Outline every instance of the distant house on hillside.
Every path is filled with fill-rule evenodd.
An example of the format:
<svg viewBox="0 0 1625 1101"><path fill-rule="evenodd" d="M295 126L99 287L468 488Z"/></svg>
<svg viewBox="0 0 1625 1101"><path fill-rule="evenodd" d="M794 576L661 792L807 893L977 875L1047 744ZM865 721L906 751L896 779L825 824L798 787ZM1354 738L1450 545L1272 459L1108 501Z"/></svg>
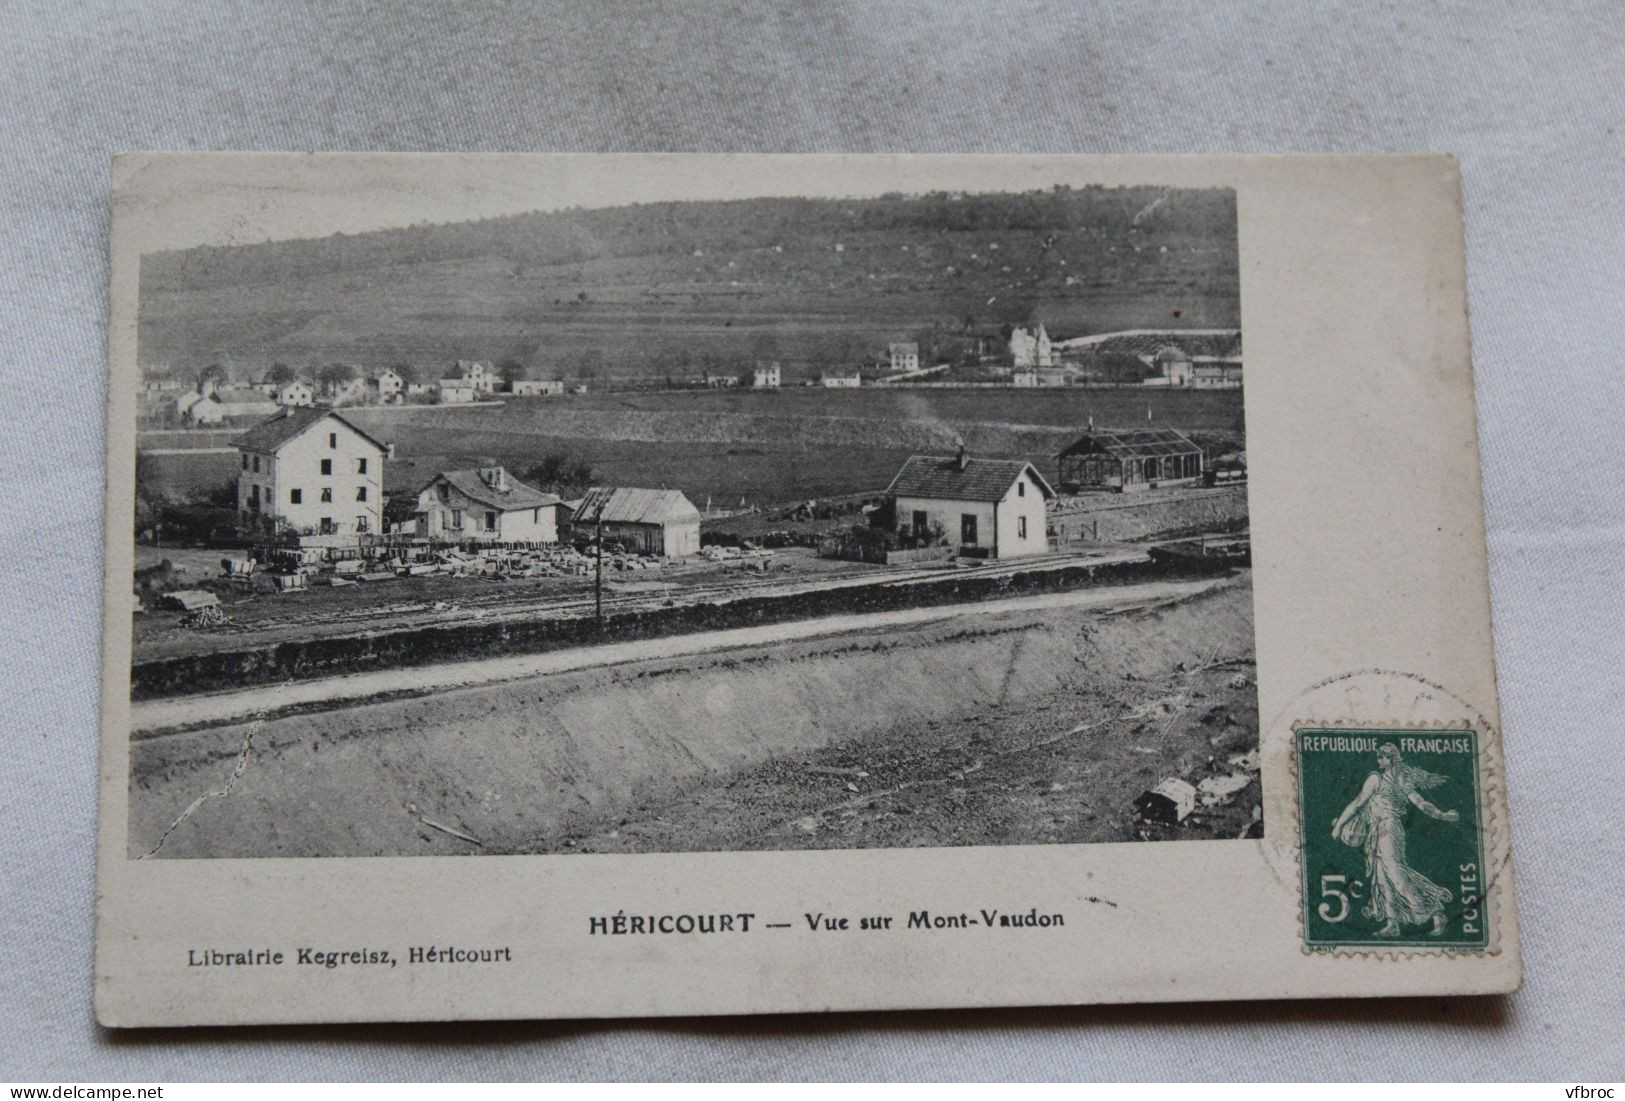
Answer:
<svg viewBox="0 0 1625 1101"><path fill-rule="evenodd" d="M587 492L576 509L572 521L575 536L590 538L601 526L604 540L629 546L644 554L676 557L697 554L700 549L700 512L679 490L595 487Z"/></svg>
<svg viewBox="0 0 1625 1101"><path fill-rule="evenodd" d="M382 531L384 461L392 450L336 412L323 408L287 408L235 439L240 459L238 479L238 510L247 521L269 518L286 524L296 532L318 538L321 546L354 543L363 535Z"/></svg>
<svg viewBox="0 0 1625 1101"><path fill-rule="evenodd" d="M159 368L155 367L145 369L142 386L143 390L150 392L170 392L187 389L187 384L183 379L167 373L167 368Z"/></svg>
<svg viewBox="0 0 1625 1101"><path fill-rule="evenodd" d="M315 390L309 383L301 379L293 379L283 384L276 393L275 398L277 404L284 407L302 407L311 406L314 402Z"/></svg>
<svg viewBox="0 0 1625 1101"><path fill-rule="evenodd" d="M1197 356L1192 358L1190 385L1195 388L1238 389L1242 387L1242 360L1240 356Z"/></svg>
<svg viewBox="0 0 1625 1101"><path fill-rule="evenodd" d="M1017 327L1012 330L1009 342L1013 368L1018 370L1024 368L1049 367L1054 365L1053 344L1044 326L1041 322L1034 333L1023 327Z"/></svg>
<svg viewBox="0 0 1625 1101"><path fill-rule="evenodd" d="M739 376L707 373L703 378L703 383L706 388L715 389L734 388L739 385Z"/></svg>
<svg viewBox="0 0 1625 1101"><path fill-rule="evenodd" d="M861 386L861 374L855 370L849 373L825 373L820 376L820 385L825 388L857 388Z"/></svg>
<svg viewBox="0 0 1625 1101"><path fill-rule="evenodd" d="M478 394L487 395L495 392L499 376L490 361L458 360L452 373L453 377L469 382Z"/></svg>
<svg viewBox="0 0 1625 1101"><path fill-rule="evenodd" d="M1182 349L1174 345L1165 345L1156 352L1151 361L1152 365L1158 370L1158 374L1145 380L1145 385L1188 386L1192 382L1192 360Z"/></svg>
<svg viewBox="0 0 1625 1101"><path fill-rule="evenodd" d="M888 345L889 370L893 373L917 370L919 366L919 347L917 342L893 342Z"/></svg>
<svg viewBox="0 0 1625 1101"><path fill-rule="evenodd" d="M451 404L470 403L477 400L478 392L473 382L460 377L439 379L437 387L437 399L442 404Z"/></svg>
<svg viewBox="0 0 1625 1101"><path fill-rule="evenodd" d="M781 370L778 361L767 365L758 365L753 372L753 388L779 388L781 384Z"/></svg>
<svg viewBox="0 0 1625 1101"><path fill-rule="evenodd" d="M444 541L508 543L550 543L558 541L558 515L560 499L511 477L502 466L440 472L418 494L416 512L418 537Z"/></svg>
<svg viewBox="0 0 1625 1101"><path fill-rule="evenodd" d="M1169 429L1092 430L1058 455L1059 479L1064 489L1103 488L1124 492L1173 485L1189 484L1200 480L1203 472L1203 455L1201 449L1180 431Z"/></svg>
<svg viewBox="0 0 1625 1101"><path fill-rule="evenodd" d="M962 450L958 456L914 456L908 459L887 489L898 525L918 536L926 536L939 525L951 545L993 557L1012 557L1042 553L1048 549L1045 503L1056 494L1035 467L1023 460L971 459Z"/></svg>
<svg viewBox="0 0 1625 1101"><path fill-rule="evenodd" d="M201 395L193 391L177 403L177 408L187 421L195 425L217 424L231 417L269 416L276 413L278 408L275 402L251 388L221 389L211 385Z"/></svg>
<svg viewBox="0 0 1625 1101"><path fill-rule="evenodd" d="M557 396L565 393L565 383L561 380L517 379L510 384L511 393L516 396Z"/></svg>
<svg viewBox="0 0 1625 1101"><path fill-rule="evenodd" d="M202 400L204 395L194 388L174 398L174 409L177 416L183 418L187 418L193 406Z"/></svg>
<svg viewBox="0 0 1625 1101"><path fill-rule="evenodd" d="M399 373L388 367L372 373L366 381L368 395L372 400L382 403L391 403L399 400L405 389L405 381Z"/></svg>
<svg viewBox="0 0 1625 1101"><path fill-rule="evenodd" d="M189 396L193 399L186 403L185 411L183 415L186 422L194 426L219 424L224 420L226 415L221 405L211 393L207 395ZM181 403L177 401L177 409L181 408Z"/></svg>
<svg viewBox="0 0 1625 1101"><path fill-rule="evenodd" d="M1021 388L1057 388L1070 386L1080 373L1076 368L1058 367L1048 368L1025 368L1011 372L1011 385Z"/></svg>

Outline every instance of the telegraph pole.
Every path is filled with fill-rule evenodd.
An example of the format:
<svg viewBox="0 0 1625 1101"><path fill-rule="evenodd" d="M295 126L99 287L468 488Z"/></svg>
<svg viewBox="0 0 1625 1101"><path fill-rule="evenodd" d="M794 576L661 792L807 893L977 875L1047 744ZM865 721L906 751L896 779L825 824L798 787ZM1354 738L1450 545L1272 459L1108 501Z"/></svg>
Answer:
<svg viewBox="0 0 1625 1101"><path fill-rule="evenodd" d="M603 543L602 506L600 505L595 518L596 524L596 560L595 599L596 619L601 630L605 624L602 598L603 572Z"/></svg>

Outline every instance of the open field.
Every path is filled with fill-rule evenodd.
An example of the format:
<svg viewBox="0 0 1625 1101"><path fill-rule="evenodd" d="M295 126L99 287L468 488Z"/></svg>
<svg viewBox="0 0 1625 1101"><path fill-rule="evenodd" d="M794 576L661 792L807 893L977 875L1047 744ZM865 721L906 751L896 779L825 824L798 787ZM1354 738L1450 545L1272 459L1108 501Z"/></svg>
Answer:
<svg viewBox="0 0 1625 1101"><path fill-rule="evenodd" d="M414 492L439 471L490 459L520 472L550 453L567 453L590 464L605 483L680 488L703 508L708 497L719 508L882 490L910 453L951 453L962 439L974 454L1028 458L1050 477L1055 475L1054 455L1084 430L1091 418L1098 427L1146 425L1177 427L1211 446L1238 446L1243 428L1242 392L1139 389L844 391L799 388L779 391L676 391L628 394L602 393L508 402L504 406L473 409L437 406L346 411L360 426L397 445L397 459L385 465L386 487L390 493ZM235 476L233 455L151 455L155 477L175 494L214 489ZM169 450L190 445L220 447L222 433L143 433L140 446Z"/></svg>
<svg viewBox="0 0 1625 1101"><path fill-rule="evenodd" d="M1158 423L1181 428L1235 430L1240 413L1241 391L1120 387L1035 389L995 387L954 389L890 387L849 390L786 386L777 390L699 390L620 393L600 392L508 404L509 416L526 409L561 402L569 408L643 412L682 411L850 418L891 422L900 420L969 425L980 423L1082 428L1093 414L1097 425L1131 427L1144 422L1147 407L1152 409Z"/></svg>
<svg viewBox="0 0 1625 1101"><path fill-rule="evenodd" d="M1199 811L1180 825L1148 829L1133 813L1133 798L1165 776L1199 779L1235 768L1228 759L1257 745L1250 582L1245 573L1230 578L942 608L895 625L758 645L563 668L514 679L344 702L335 709L269 715L140 739L132 744L130 853L182 857L456 854L486 852L657 851L1040 843L1236 837L1259 800L1256 776L1227 803ZM223 794L181 814L203 792Z"/></svg>

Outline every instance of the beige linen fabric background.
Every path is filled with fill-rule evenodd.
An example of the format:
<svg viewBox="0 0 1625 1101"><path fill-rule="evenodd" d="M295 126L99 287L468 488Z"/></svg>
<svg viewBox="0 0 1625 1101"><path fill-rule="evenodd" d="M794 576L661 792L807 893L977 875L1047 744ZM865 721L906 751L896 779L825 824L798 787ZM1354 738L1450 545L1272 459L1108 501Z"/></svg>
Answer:
<svg viewBox="0 0 1625 1101"><path fill-rule="evenodd" d="M0 506L0 731L6 756L0 798L0 1078L38 1081L356 1078L1187 1078L1621 1077L1622 942L1619 730L1625 725L1620 629L1625 609L1625 380L1625 194L1625 27L1613 2L1533 6L1188 2L1100 7L1071 3L720 5L244 3L67 6L0 1L0 243ZM1463 163L1472 318L1495 612L1527 982L1512 998L828 1016L736 1020L219 1030L113 1036L94 1027L90 1007L109 154L119 149L244 149L1114 152L1456 151Z"/></svg>

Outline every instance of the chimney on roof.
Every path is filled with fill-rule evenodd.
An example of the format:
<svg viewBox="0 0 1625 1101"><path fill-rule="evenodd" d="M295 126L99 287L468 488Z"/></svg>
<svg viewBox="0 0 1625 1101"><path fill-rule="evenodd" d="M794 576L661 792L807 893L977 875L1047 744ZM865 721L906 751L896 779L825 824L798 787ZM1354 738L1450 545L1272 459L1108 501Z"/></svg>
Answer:
<svg viewBox="0 0 1625 1101"><path fill-rule="evenodd" d="M963 471L967 468L969 459L965 445L962 441L959 447L956 461L958 470Z"/></svg>
<svg viewBox="0 0 1625 1101"><path fill-rule="evenodd" d="M389 460L394 460L396 456L396 450L395 443L392 441L385 444L385 457Z"/></svg>

